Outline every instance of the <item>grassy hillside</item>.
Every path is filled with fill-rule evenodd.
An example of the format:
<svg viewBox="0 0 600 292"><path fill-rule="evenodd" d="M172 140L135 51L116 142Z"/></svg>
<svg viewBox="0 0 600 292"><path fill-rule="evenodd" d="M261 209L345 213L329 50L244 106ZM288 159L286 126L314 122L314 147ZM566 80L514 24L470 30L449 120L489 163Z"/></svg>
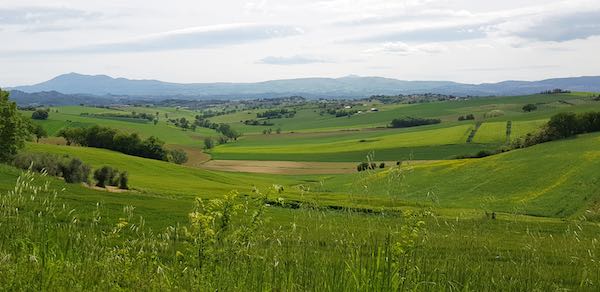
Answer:
<svg viewBox="0 0 600 292"><path fill-rule="evenodd" d="M563 217L583 213L600 199L600 181L597 176L600 171L600 164L596 163L600 155L600 134L591 134L572 139L546 143L523 149L478 159L442 161L426 164L407 167L399 176L401 183L389 180L390 170L371 174L356 174L352 184L342 177L333 178L325 184L327 190L336 191L343 189L350 192L362 186L360 193L368 193L358 197L367 201L378 196L382 196L402 202L420 202L427 205L449 208L461 208L520 213L538 216Z"/></svg>
<svg viewBox="0 0 600 292"><path fill-rule="evenodd" d="M417 164L406 166L399 171L389 167L385 170L344 175L312 175L296 176L216 172L180 166L164 162L134 157L100 149L34 144L28 144L28 151L67 154L78 157L94 166L109 165L129 171L131 178L131 186L143 192L166 195L214 197L235 189L248 194L254 185L264 190L275 184L284 185L287 191L280 196L294 200L319 200L321 204L343 206L355 206L367 208L433 206L448 210L481 210L555 217L564 217L577 214L599 199L600 183L595 176L600 167L595 161L599 156L600 134L592 134L572 139L541 144L536 146L479 159L455 160ZM308 193L301 185L311 188Z"/></svg>
<svg viewBox="0 0 600 292"><path fill-rule="evenodd" d="M115 128L127 132L134 132L139 133L142 137L157 136L168 144L200 147L203 137L217 135L213 130L202 128L197 128L195 132L190 130L186 131L180 129L166 123L165 113L169 114L169 118L173 118L190 115L192 114L182 114L174 109L167 110L162 108L157 109L137 108L112 109L78 106L65 106L63 107L52 108L48 120L40 121L34 121L43 126L50 136L55 136L62 129L68 127L87 127L95 125L100 125ZM146 112L152 114L159 112L159 121L156 126L150 121L135 119L129 119L80 115L83 113L96 114L109 113L126 114L132 111L136 111L137 113ZM30 115L30 112L23 112L24 115ZM52 112L58 110L58 113Z"/></svg>

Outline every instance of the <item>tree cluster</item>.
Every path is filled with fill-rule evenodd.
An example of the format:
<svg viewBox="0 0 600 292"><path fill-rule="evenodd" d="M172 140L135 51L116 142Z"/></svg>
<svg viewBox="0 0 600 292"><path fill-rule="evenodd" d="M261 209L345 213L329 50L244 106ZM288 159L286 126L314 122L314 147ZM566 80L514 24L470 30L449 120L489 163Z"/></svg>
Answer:
<svg viewBox="0 0 600 292"><path fill-rule="evenodd" d="M352 116L353 115L359 112L356 110L335 109L327 109L327 113L336 117Z"/></svg>
<svg viewBox="0 0 600 292"><path fill-rule="evenodd" d="M94 179L97 181L96 186L104 188L108 185L109 186L119 187L121 189L129 189L128 184L128 180L129 180L127 171L118 172L120 170L108 166L104 166L94 171Z"/></svg>
<svg viewBox="0 0 600 292"><path fill-rule="evenodd" d="M238 131L234 130L230 125L222 123L221 124L215 123L213 123L208 120L204 119L200 116L196 116L196 120L194 122L195 125L206 128L212 129L220 133L229 139L237 140L241 135Z"/></svg>
<svg viewBox="0 0 600 292"><path fill-rule="evenodd" d="M242 122L246 125L257 126L273 126L274 124L270 122L266 121L268 120L263 120L262 122L258 120L250 119L252 120L246 120Z"/></svg>
<svg viewBox="0 0 600 292"><path fill-rule="evenodd" d="M163 141L153 136L142 140L137 133L133 133L129 134L120 132L115 129L99 126L94 126L89 128L67 128L60 131L57 136L63 137L67 142L67 145L77 145L108 149L120 152L125 154L159 160L168 161L173 151L165 149Z"/></svg>
<svg viewBox="0 0 600 292"><path fill-rule="evenodd" d="M538 132L528 134L524 137L518 139L512 144L513 148L522 148L545 142L566 138L579 134L595 132L600 131L600 112L590 112L578 114L567 112L563 112L552 116L548 122Z"/></svg>
<svg viewBox="0 0 600 292"><path fill-rule="evenodd" d="M558 89L554 89L552 90L546 90L539 93L542 94L560 94L569 93L572 91L568 90Z"/></svg>
<svg viewBox="0 0 600 292"><path fill-rule="evenodd" d="M409 117L404 117L406 118L401 118L393 119L390 126L392 128L402 128L419 126L424 125L428 125L441 123L440 119L419 118Z"/></svg>
<svg viewBox="0 0 600 292"><path fill-rule="evenodd" d="M101 118L112 118L133 119L137 119L145 121L149 121L151 122L155 120L157 120L157 115L146 113L140 113L133 112L129 113L96 113L92 114L86 113L82 113L79 115L84 116L89 116Z"/></svg>
<svg viewBox="0 0 600 292"><path fill-rule="evenodd" d="M31 118L35 120L47 120L49 116L49 110L47 109L36 109L32 114Z"/></svg>
<svg viewBox="0 0 600 292"><path fill-rule="evenodd" d="M257 118L275 119L286 118L292 118L296 115L296 111L285 109L274 109L272 110L268 110L264 112L256 114Z"/></svg>
<svg viewBox="0 0 600 292"><path fill-rule="evenodd" d="M463 116L462 115L458 117L458 121L473 120L475 119L475 116L472 114L468 114Z"/></svg>

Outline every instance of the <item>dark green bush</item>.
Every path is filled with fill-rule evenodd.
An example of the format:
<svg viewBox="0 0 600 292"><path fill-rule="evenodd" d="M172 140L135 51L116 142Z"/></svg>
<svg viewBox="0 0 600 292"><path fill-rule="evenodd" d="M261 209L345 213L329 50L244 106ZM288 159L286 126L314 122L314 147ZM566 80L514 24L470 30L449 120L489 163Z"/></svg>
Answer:
<svg viewBox="0 0 600 292"><path fill-rule="evenodd" d="M170 150L168 156L169 157L168 160L177 164L182 164L188 161L188 157L186 152L182 150L178 149L173 149L175 150Z"/></svg>
<svg viewBox="0 0 600 292"><path fill-rule="evenodd" d="M44 120L48 119L49 115L48 110L38 109L32 113L32 119L39 120Z"/></svg>
<svg viewBox="0 0 600 292"><path fill-rule="evenodd" d="M114 176L114 171L112 167L108 166L104 166L94 171L94 179L97 181L96 186L104 188L107 184L110 185L111 181Z"/></svg>
<svg viewBox="0 0 600 292"><path fill-rule="evenodd" d="M406 118L401 118L393 119L391 123L390 127L395 128L416 127L414 126L428 125L441 123L441 119L416 118L412 117L404 117Z"/></svg>
<svg viewBox="0 0 600 292"><path fill-rule="evenodd" d="M72 158L68 156L61 156L44 153L21 153L16 156L13 161L13 165L22 169L27 169L31 168L34 171L41 172L45 171L48 175L60 177L63 177L67 183L89 182L90 167L77 158Z"/></svg>
<svg viewBox="0 0 600 292"><path fill-rule="evenodd" d="M129 189L128 184L128 173L125 171L124 171L119 174L119 183L118 185L120 189L124 189L125 190Z"/></svg>

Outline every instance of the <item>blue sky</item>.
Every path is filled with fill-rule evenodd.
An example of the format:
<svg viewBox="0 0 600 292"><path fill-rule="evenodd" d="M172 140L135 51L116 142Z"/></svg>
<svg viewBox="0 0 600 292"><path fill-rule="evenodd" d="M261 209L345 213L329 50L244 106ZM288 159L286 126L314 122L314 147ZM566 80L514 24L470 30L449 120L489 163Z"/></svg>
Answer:
<svg viewBox="0 0 600 292"><path fill-rule="evenodd" d="M41 82L63 73L74 72L140 79L157 79L175 82L247 82L300 77L339 77L350 74L387 77L410 80L448 80L473 83L490 82L513 79L535 80L553 77L600 75L600 59L597 52L600 47L600 0L549 1L413 0L402 1L352 0L294 1L290 0L220 1L193 1L115 0L93 1L3 0L0 9L0 37L3 41L0 52L0 86L11 86Z"/></svg>

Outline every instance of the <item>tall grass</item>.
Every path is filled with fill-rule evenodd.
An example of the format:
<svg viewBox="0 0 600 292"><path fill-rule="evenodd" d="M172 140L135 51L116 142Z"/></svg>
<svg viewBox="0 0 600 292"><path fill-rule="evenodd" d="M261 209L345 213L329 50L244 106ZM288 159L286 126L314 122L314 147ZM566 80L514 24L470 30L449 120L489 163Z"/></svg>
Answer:
<svg viewBox="0 0 600 292"><path fill-rule="evenodd" d="M122 216L117 220L106 220L100 205L90 214L81 214L61 202L60 191L53 189L45 176L26 171L18 179L13 190L0 196L0 287L5 290L168 290L252 291L263 290L288 291L440 291L547 291L564 289L599 290L600 275L598 239L598 226L581 222L542 224L526 224L515 219L505 220L476 219L468 220L450 220L436 217L427 210L389 214L360 214L349 211L328 211L318 208L287 209L284 201L275 207L268 204L281 190L276 188L263 194L256 190L251 196L242 196L233 192L222 198L206 201L198 199L190 211L188 224L171 226L161 231L155 231L145 226L144 219L136 215L134 206L123 206Z"/></svg>

